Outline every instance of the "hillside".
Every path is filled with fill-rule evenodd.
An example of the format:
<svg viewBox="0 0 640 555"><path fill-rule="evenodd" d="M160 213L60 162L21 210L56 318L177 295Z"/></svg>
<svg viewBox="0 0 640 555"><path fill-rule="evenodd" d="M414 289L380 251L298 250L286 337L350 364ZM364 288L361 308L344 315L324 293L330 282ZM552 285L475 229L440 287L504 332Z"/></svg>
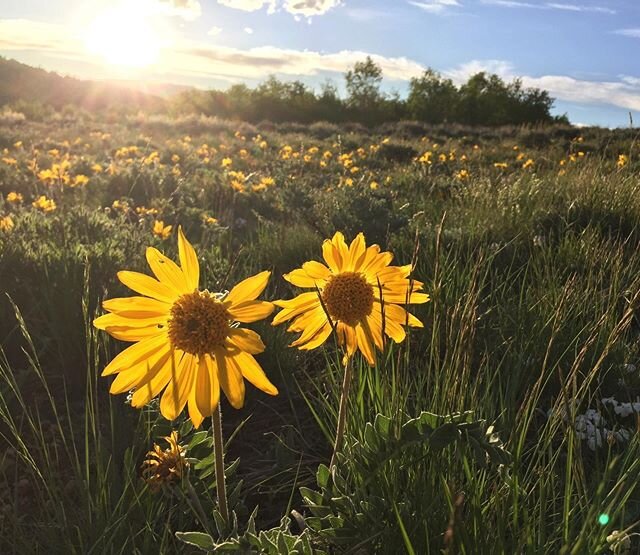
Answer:
<svg viewBox="0 0 640 555"><path fill-rule="evenodd" d="M164 100L158 96L149 94L131 87L106 82L82 80L37 68L9 59L0 57L0 105L21 101L38 102L58 109L70 104L89 110L103 109L113 107L123 107L153 109L161 108L164 104Z"/></svg>

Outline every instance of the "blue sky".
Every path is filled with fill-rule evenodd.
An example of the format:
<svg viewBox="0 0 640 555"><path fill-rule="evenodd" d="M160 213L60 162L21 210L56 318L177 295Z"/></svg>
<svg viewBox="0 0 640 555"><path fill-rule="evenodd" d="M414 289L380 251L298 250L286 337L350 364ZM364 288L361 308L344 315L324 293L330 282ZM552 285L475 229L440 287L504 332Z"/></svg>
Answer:
<svg viewBox="0 0 640 555"><path fill-rule="evenodd" d="M328 78L342 86L342 72L369 53L384 69L386 90L405 93L409 80L430 66L460 83L475 71L488 70L509 79L522 76L525 85L547 89L557 99L555 113L567 113L574 123L613 126L628 125L628 111L640 122L640 2L629 0L273 0L31 0L0 0L0 54L38 66L85 78L118 78L224 88L236 82L257 83L271 73L285 79L300 79L315 87Z"/></svg>

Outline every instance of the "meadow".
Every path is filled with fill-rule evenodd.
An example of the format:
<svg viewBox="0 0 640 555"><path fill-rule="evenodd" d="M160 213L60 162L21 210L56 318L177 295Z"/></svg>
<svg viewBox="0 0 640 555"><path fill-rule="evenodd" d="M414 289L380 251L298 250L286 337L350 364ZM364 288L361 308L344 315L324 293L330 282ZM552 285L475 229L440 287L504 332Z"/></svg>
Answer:
<svg viewBox="0 0 640 555"><path fill-rule="evenodd" d="M640 520L640 178L636 131L560 126L486 129L398 122L370 130L359 125L240 123L201 117L132 116L123 118L62 112L41 122L9 111L0 116L0 553L238 553L579 554L639 552L637 524ZM279 394L273 397L248 384L244 407L235 410L221 394L229 520L221 517L209 418L196 430L185 411L172 422L163 417L157 397L139 409L131 406L131 394L109 395L112 378L99 375L125 344L92 326L104 300L133 294L116 279L120 269L150 273L144 257L148 245L178 261L178 227L197 251L201 289L218 292L267 269L272 272L261 300L291 299L301 291L282 277L307 261L322 259L323 241L342 231L348 244L359 234L394 254L394 265L409 265L431 300L407 307L425 326L408 328L403 342L387 341L369 365L360 352L352 357L343 446L330 466L345 370L340 347L333 339L307 352L289 346L298 336L267 318L247 326L259 333L267 349L255 356ZM156 444L164 461L172 453L173 470L156 478L144 462ZM178 433L173 449L165 438Z"/></svg>

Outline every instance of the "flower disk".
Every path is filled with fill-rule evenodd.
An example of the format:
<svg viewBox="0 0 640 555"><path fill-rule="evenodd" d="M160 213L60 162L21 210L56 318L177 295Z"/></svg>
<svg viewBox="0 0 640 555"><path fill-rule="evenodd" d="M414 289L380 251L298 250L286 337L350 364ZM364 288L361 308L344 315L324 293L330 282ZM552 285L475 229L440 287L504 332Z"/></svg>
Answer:
<svg viewBox="0 0 640 555"><path fill-rule="evenodd" d="M332 319L340 321L354 327L358 322L371 313L374 301L373 287L368 283L362 274L354 272L344 272L329 279L322 292L322 299Z"/></svg>
<svg viewBox="0 0 640 555"><path fill-rule="evenodd" d="M170 310L170 318L168 322L168 333L173 347L194 355L202 355L213 352L214 348L222 346L229 333L230 327L230 316L223 304L208 292L195 291L181 296L175 301Z"/></svg>

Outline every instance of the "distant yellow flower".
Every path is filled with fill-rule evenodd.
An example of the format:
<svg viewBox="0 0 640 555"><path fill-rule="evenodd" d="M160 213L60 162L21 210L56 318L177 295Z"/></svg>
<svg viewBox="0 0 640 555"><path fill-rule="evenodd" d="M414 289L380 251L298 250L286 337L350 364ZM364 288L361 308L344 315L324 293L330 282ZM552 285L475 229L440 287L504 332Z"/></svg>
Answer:
<svg viewBox="0 0 640 555"><path fill-rule="evenodd" d="M376 181L371 181L369 185L371 190L375 190L378 189L379 185L380 184Z"/></svg>
<svg viewBox="0 0 640 555"><path fill-rule="evenodd" d="M423 163L421 164L431 165L432 161L431 160L432 152L430 151L426 151L418 158L418 162Z"/></svg>
<svg viewBox="0 0 640 555"><path fill-rule="evenodd" d="M149 208L142 206L138 207L136 207L136 213L141 216L153 215L157 215L160 211L156 208Z"/></svg>
<svg viewBox="0 0 640 555"><path fill-rule="evenodd" d="M22 202L23 200L23 195L19 193L12 191L7 194L6 199L8 203L14 204L18 204Z"/></svg>
<svg viewBox="0 0 640 555"><path fill-rule="evenodd" d="M57 206L53 199L49 199L44 195L42 195L32 202L32 206L46 213L56 210Z"/></svg>
<svg viewBox="0 0 640 555"><path fill-rule="evenodd" d="M8 232L12 230L14 227L14 222L10 215L6 215L8 216L0 217L0 231L4 232Z"/></svg>
<svg viewBox="0 0 640 555"><path fill-rule="evenodd" d="M141 408L164 390L160 402L160 413L169 420L175 419L187 404L190 418L196 428L217 408L221 387L233 407L240 408L244 405L245 389L244 378L267 394L275 395L279 392L268 379L253 355L260 353L265 349L258 333L238 326L235 322L250 323L268 317L273 309L272 303L256 300L266 287L271 272L266 271L244 280L231 289L230 293L213 293L199 289L199 263L194 249L179 228L178 235L180 267L153 247L147 248L146 258L157 280L142 273L127 271L119 272L118 277L122 283L144 296L111 299L103 302L103 306L109 313L96 319L93 324L118 339L135 343L115 357L102 372L103 377L118 373L110 388L112 395L134 390L131 401L133 407Z"/></svg>
<svg viewBox="0 0 640 555"><path fill-rule="evenodd" d="M506 169L508 168L508 164L503 162L496 162L495 164L494 162L494 167L500 169Z"/></svg>
<svg viewBox="0 0 640 555"><path fill-rule="evenodd" d="M164 240L170 236L172 228L172 225L165 226L163 220L155 220L153 227L153 233L158 237Z"/></svg>
<svg viewBox="0 0 640 555"><path fill-rule="evenodd" d="M7 165L13 166L17 165L17 160L14 158L7 157L3 157L1 161Z"/></svg>
<svg viewBox="0 0 640 555"><path fill-rule="evenodd" d="M271 187L275 185L275 181L273 177L266 176L261 178L260 183L260 184L265 186L266 187Z"/></svg>
<svg viewBox="0 0 640 555"><path fill-rule="evenodd" d="M228 157L224 157L221 163L221 167L223 168L227 168L231 166L232 164L232 159Z"/></svg>
<svg viewBox="0 0 640 555"><path fill-rule="evenodd" d="M98 174L103 172L103 168L101 164L97 163L93 163L95 164L92 164L91 169L93 173Z"/></svg>
<svg viewBox="0 0 640 555"><path fill-rule="evenodd" d="M628 156L624 154L621 154L618 156L617 165L620 169L621 168L627 165L629 160Z"/></svg>
<svg viewBox="0 0 640 555"><path fill-rule="evenodd" d="M527 169L534 166L534 160L530 158L523 163L522 167L523 169Z"/></svg>
<svg viewBox="0 0 640 555"><path fill-rule="evenodd" d="M85 185L88 184L89 180L88 176L82 175L76 175L71 183L71 186L76 187L80 187Z"/></svg>
<svg viewBox="0 0 640 555"><path fill-rule="evenodd" d="M156 492L160 490L162 486L169 485L181 479L189 467L189 464L185 457L186 451L186 447L181 446L178 442L178 432L172 431L170 435L164 438L169 445L168 449L162 450L159 445L154 444L153 450L148 452L145 460L142 465L142 473L143 477L150 487L152 491Z"/></svg>
<svg viewBox="0 0 640 555"><path fill-rule="evenodd" d="M439 158L439 162L443 163L447 162L447 155L445 154L440 154L438 158Z"/></svg>
<svg viewBox="0 0 640 555"><path fill-rule="evenodd" d="M177 154L173 154L171 158L171 162L174 164L176 164L180 162L180 156Z"/></svg>
<svg viewBox="0 0 640 555"><path fill-rule="evenodd" d="M468 180L470 176L470 175L468 171L469 170L463 169L458 172L457 172L455 176L456 178L457 179L461 181Z"/></svg>
<svg viewBox="0 0 640 555"><path fill-rule="evenodd" d="M282 308L273 321L274 326L292 319L288 331L301 333L300 337L291 344L305 350L313 349L323 344L335 329L339 344L345 348L346 361L359 349L370 365L375 364L374 349L384 350L385 334L397 342L401 342L407 337L403 326L424 327L419 320L402 308L399 304L425 303L430 299L427 294L418 292L423 288L423 283L408 278L412 266L389 266L394 256L389 252L381 252L378 245L366 246L364 235L360 233L348 247L342 233L337 232L331 240L327 239L323 244L323 257L327 265L314 261L305 262L302 266L283 277L297 287L313 289L290 300L275 301L275 305Z"/></svg>
<svg viewBox="0 0 640 555"><path fill-rule="evenodd" d="M203 222L207 225L214 226L218 224L218 219L214 217L205 215L203 218Z"/></svg>

